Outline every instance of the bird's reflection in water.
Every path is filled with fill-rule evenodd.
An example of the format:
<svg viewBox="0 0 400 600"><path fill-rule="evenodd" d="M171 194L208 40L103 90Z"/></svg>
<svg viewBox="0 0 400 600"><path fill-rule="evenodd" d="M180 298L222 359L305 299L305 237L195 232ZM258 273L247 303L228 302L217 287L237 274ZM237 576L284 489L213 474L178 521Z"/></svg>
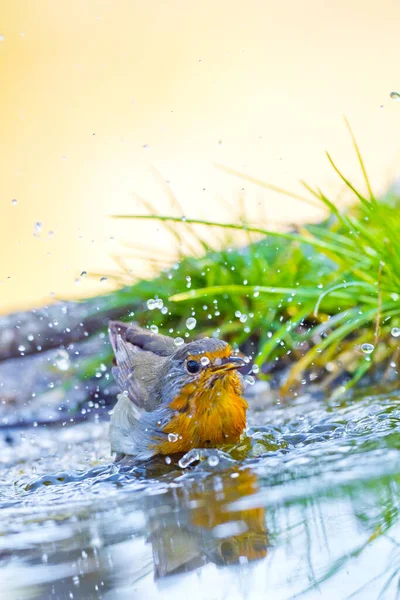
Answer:
<svg viewBox="0 0 400 600"><path fill-rule="evenodd" d="M172 575L184 574L211 563L221 566L247 563L266 557L268 542L264 508L249 508L252 496L258 492L258 480L253 472L237 463L225 464L220 455L220 463L212 468L206 460L192 470L180 470L175 464L166 465L165 460L138 465L123 461L116 465L95 467L83 478L81 473L58 474L38 478L27 487L28 493L65 494L64 486L70 486L74 489L90 482L94 487L114 484L120 492L112 505L100 495L88 510L87 504L71 503L70 520L65 516L66 502L62 502L60 516L52 512L47 538L39 538L32 548L10 551L16 571L10 588L22 596L28 589L29 597L42 599L76 597L77 584L81 598L97 598L109 592L126 589L127 597L140 597L151 588L152 572L158 583ZM128 488L132 482L144 483L144 495ZM21 561L25 564L24 577L18 580L18 569ZM137 585L145 586L137 592ZM43 555L46 561L43 571ZM173 583L171 579L164 584ZM174 584L180 586L178 579Z"/></svg>
<svg viewBox="0 0 400 600"><path fill-rule="evenodd" d="M236 467L199 479L186 480L183 486L171 490L165 495L151 497L146 510L149 534L148 541L152 544L155 578L189 571L211 562L220 565L242 564L264 558L267 554L268 536L265 521L265 512L263 508L252 508L238 509L230 505L242 498L251 496L258 491L257 476L248 469L241 469Z"/></svg>

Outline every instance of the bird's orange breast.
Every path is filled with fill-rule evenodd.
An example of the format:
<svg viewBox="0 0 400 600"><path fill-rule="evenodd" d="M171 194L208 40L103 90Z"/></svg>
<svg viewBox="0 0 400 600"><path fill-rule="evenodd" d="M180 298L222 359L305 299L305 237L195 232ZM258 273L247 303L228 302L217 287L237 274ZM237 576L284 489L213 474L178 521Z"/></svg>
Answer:
<svg viewBox="0 0 400 600"><path fill-rule="evenodd" d="M163 455L177 453L186 452L193 448L209 447L216 447L229 443L237 443L246 425L246 417L247 403L242 396L242 385L240 375L235 371L231 371L221 376L208 376L204 374L197 381L189 383L183 387L178 397L171 402L169 406L175 414L162 431L169 434L168 439L157 446L157 451Z"/></svg>

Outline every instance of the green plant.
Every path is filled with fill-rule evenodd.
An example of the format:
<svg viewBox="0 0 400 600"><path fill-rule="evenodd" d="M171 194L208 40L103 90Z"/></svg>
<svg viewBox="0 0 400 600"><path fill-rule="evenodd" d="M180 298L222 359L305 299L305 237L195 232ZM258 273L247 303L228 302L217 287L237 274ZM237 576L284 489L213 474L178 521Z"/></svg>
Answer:
<svg viewBox="0 0 400 600"><path fill-rule="evenodd" d="M350 131L368 193L360 193L338 168L328 153L328 160L355 199L349 210L342 211L320 190L304 184L311 196L327 208L329 218L316 225L308 225L292 232L276 232L248 224L244 216L239 223L224 223L156 214L149 204L150 215L121 215L116 218L158 220L171 230L181 246L183 231L192 238L191 245L202 250L193 257L181 257L178 263L152 280L139 282L129 289L134 298L160 298L168 309L167 313L139 311L135 316L139 321L178 335L185 331L185 320L192 315L197 321L197 333L225 336L238 345L251 344L256 364L262 369L267 362L291 361L292 365L284 389L286 393L299 382L307 371L315 370L319 376L327 366L336 373L347 371L352 375L344 389L350 388L374 366L397 364L400 314L400 212L395 209L397 199L379 200L374 196L359 149ZM217 228L226 233L218 247L210 250L207 241L199 233L199 228ZM236 234L240 239L242 246L235 246ZM248 176L231 171L235 175L251 180Z"/></svg>

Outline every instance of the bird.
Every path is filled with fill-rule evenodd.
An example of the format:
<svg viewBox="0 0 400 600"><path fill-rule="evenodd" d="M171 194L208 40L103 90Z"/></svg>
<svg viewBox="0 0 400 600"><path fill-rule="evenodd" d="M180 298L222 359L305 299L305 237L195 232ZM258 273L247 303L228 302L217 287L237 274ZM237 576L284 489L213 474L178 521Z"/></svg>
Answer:
<svg viewBox="0 0 400 600"><path fill-rule="evenodd" d="M207 337L188 342L156 333L132 323L109 321L109 335L115 358L112 373L120 392L111 416L109 432L110 444L116 461L129 457L142 461L161 455L186 453L195 448L216 448L239 441L246 427L247 403L243 396L243 379L238 370L245 365L245 361L233 351L229 344L219 339Z"/></svg>

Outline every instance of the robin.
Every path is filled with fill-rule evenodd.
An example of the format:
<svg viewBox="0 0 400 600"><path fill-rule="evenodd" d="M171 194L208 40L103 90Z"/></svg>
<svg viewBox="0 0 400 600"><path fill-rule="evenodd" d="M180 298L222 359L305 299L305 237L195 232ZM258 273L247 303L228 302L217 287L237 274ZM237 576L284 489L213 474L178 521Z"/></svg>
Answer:
<svg viewBox="0 0 400 600"><path fill-rule="evenodd" d="M248 407L243 395L242 375L237 370L246 364L240 357L235 355L226 342L208 337L179 345L171 337L157 334L132 324L113 321L109 325L109 335L114 352L116 365L112 370L116 382L121 391L110 421L110 438L112 451L117 453L117 460L128 454L140 460L146 460L158 454L165 455L187 452L194 448L213 448L223 445L238 442L246 424L246 411Z"/></svg>

